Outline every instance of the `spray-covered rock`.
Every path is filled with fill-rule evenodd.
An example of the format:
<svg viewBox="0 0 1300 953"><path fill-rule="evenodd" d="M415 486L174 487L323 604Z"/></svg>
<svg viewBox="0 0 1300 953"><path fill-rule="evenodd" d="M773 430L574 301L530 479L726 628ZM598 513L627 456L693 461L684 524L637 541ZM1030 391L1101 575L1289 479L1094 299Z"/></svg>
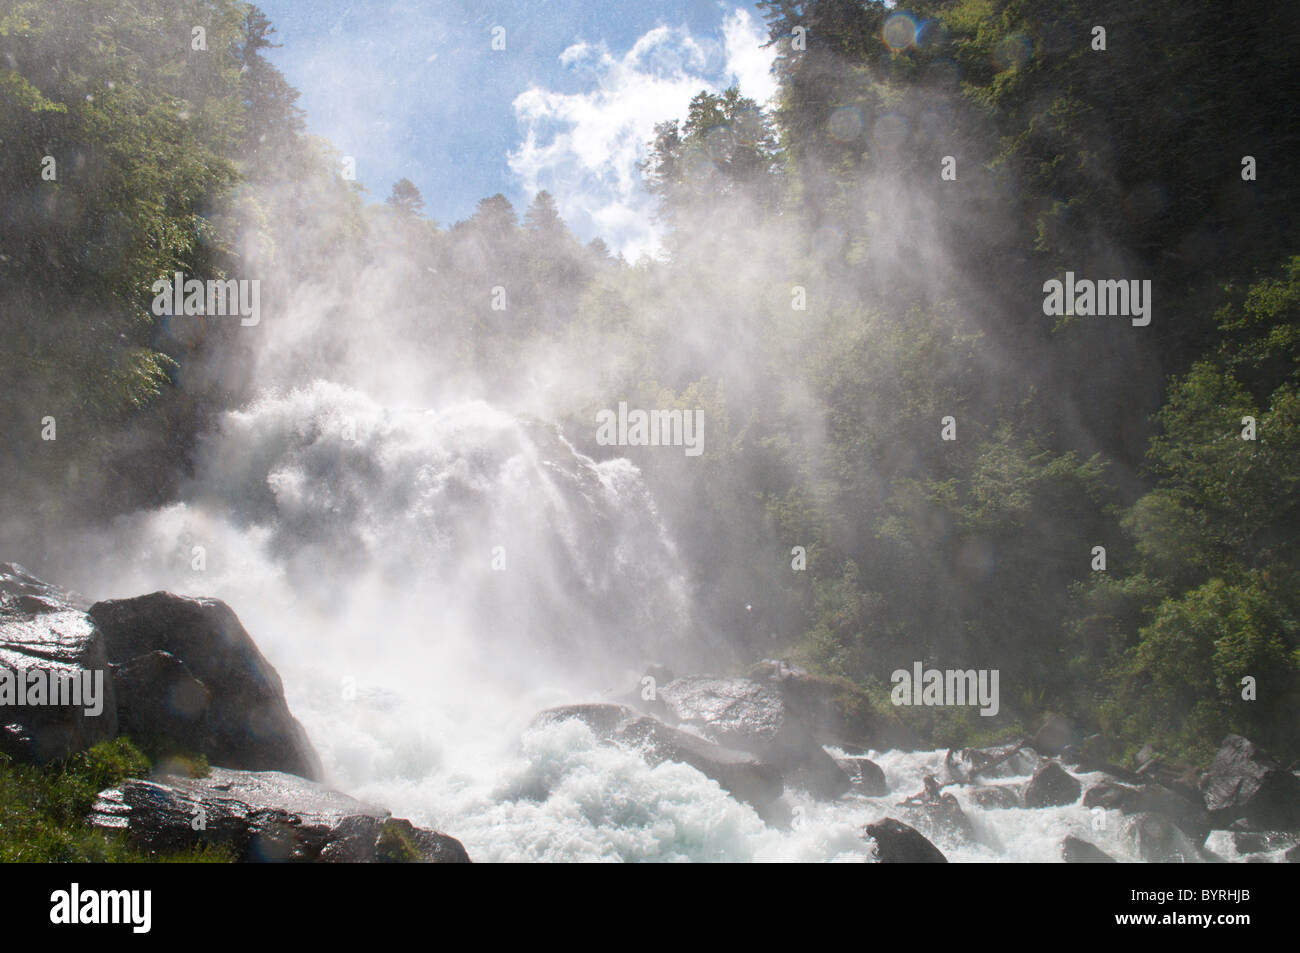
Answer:
<svg viewBox="0 0 1300 953"><path fill-rule="evenodd" d="M89 819L93 827L125 832L132 845L145 851L174 852L207 844L223 847L243 862L395 862L466 863L470 860L461 842L441 832L419 828L405 820L391 818L389 812L297 776L276 772L250 772L217 768L206 778L163 777L150 780L132 780L100 793Z"/></svg>
<svg viewBox="0 0 1300 953"><path fill-rule="evenodd" d="M914 828L893 818L886 818L866 826L864 836L875 842L874 858L880 863L948 863L941 851Z"/></svg>
<svg viewBox="0 0 1300 953"><path fill-rule="evenodd" d="M118 731L117 708L105 640L74 596L41 581L16 564L0 563L0 751L16 759L43 763L64 758L115 736Z"/></svg>
<svg viewBox="0 0 1300 953"><path fill-rule="evenodd" d="M321 763L306 734L287 706L281 679L228 606L219 600L189 598L160 591L147 596L96 603L88 613L103 636L108 657L122 677L118 686L122 731L152 749L171 748L205 755L212 763L231 768L284 771L308 778L320 778Z"/></svg>

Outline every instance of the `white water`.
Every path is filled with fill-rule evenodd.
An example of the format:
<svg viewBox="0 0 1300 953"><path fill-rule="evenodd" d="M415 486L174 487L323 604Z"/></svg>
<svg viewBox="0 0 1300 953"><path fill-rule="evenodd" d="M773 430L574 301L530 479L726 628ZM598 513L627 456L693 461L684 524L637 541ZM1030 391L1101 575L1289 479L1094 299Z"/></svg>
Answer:
<svg viewBox="0 0 1300 953"><path fill-rule="evenodd" d="M305 725L336 787L458 837L477 861L862 861L870 851L861 829L921 789L925 773L941 774L943 752L872 754L885 771L892 794L878 799L851 795L828 805L788 792L796 819L790 830L772 828L696 770L673 762L650 768L635 753L599 744L577 721L527 731L528 718L548 705L598 699L605 688L628 689L648 661L709 658L707 639L691 627L687 581L635 468L623 460L593 463L542 426L526 424L477 401L426 411L383 407L348 388L322 383L293 393L272 395L228 418L204 450L185 503L120 519L86 543L68 583L99 599L164 589L226 599L283 677L290 707ZM1135 859L1133 839L1120 814L1087 812L1081 805L1039 810L984 810L953 788L975 829L974 842L960 842L919 824L952 861L1060 861L1060 840L1074 833L1120 859ZM505 547L505 570L492 569L494 546ZM203 547L206 567L194 570L195 546Z"/></svg>

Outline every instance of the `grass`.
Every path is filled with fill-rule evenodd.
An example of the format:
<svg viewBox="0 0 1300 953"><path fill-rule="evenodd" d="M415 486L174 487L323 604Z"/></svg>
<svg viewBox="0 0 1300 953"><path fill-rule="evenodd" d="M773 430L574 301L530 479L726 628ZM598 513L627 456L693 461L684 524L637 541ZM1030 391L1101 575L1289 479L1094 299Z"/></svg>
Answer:
<svg viewBox="0 0 1300 953"><path fill-rule="evenodd" d="M63 762L42 766L18 763L0 754L0 862L71 863L96 862L228 862L234 859L226 852L209 846L160 856L132 849L122 834L94 829L86 820L99 791L116 785L131 777L149 777L151 770L149 759L126 738L120 737L77 754ZM204 759L189 759L196 771L207 767Z"/></svg>

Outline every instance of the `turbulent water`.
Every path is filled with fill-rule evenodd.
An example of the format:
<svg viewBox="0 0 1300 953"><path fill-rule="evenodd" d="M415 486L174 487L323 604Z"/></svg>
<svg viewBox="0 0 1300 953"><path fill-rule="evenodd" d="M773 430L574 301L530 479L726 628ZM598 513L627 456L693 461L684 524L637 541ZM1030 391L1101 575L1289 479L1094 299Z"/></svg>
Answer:
<svg viewBox="0 0 1300 953"><path fill-rule="evenodd" d="M335 786L459 838L478 861L862 861L870 849L860 832L942 768L943 752L872 753L887 775L891 795L823 803L788 792L795 820L787 830L772 827L693 768L670 762L651 768L633 752L599 744L578 721L528 729L528 718L547 705L598 699L611 689L627 690L648 661L705 661L716 646L691 624L687 579L635 467L623 460L595 462L579 454L551 428L471 402L429 410L380 406L355 390L319 382L296 392L274 393L225 419L203 448L184 502L120 519L86 542L68 581L93 598L130 596L162 588L227 600L283 677L290 706L305 725ZM1064 835L1082 836L1119 859L1135 859L1134 838L1119 813L1064 808L984 810L956 790L976 836L960 840L918 824L953 861L1058 861Z"/></svg>

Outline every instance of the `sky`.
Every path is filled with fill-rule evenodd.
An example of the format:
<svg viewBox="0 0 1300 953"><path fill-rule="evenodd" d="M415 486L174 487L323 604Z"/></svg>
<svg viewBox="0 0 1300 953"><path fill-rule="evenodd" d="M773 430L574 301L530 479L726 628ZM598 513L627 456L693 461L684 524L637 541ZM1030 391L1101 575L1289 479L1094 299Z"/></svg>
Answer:
<svg viewBox="0 0 1300 953"><path fill-rule="evenodd" d="M570 226L584 242L598 236L633 261L658 248L660 233L637 169L656 122L684 117L689 100L702 89L718 91L736 83L747 96L765 103L775 92L765 25L751 0L659 0L351 0L259 0L282 45L268 56L300 93L308 131L331 140L343 155L355 158L357 176L373 202L385 199L398 178L407 177L422 191L427 216L446 226L469 217L480 199L501 192L513 202L521 216L537 190L550 190Z"/></svg>

